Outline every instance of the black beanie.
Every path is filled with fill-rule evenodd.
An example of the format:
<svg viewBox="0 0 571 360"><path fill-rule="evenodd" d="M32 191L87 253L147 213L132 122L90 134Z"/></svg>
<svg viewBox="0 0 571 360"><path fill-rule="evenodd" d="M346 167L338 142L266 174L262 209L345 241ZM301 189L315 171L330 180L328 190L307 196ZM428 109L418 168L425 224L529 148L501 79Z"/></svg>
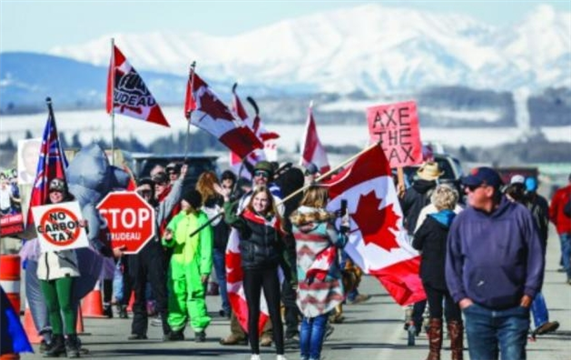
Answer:
<svg viewBox="0 0 571 360"><path fill-rule="evenodd" d="M191 207L195 209L199 209L201 207L202 203L202 197L200 193L196 190L193 189L188 191L183 195L182 200L184 200L189 203Z"/></svg>

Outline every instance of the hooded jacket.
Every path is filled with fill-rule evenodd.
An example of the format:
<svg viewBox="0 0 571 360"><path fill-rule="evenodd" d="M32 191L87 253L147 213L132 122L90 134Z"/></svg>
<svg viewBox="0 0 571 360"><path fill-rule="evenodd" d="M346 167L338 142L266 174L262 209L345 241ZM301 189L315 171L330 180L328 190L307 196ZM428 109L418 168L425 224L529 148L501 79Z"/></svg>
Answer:
<svg viewBox="0 0 571 360"><path fill-rule="evenodd" d="M448 288L455 302L468 298L476 303L489 308L500 310L518 306L523 295L534 297L542 286L545 265L541 242L531 214L523 205L510 202L503 196L499 205L492 213L487 213L468 207L458 215L452 224L448 237L448 245L445 271Z"/></svg>

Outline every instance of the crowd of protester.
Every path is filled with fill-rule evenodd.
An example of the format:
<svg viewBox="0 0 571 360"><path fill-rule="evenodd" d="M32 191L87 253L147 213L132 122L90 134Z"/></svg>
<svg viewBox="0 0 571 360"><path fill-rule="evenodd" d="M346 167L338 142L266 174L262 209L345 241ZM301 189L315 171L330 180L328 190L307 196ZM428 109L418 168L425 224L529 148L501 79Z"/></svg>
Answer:
<svg viewBox="0 0 571 360"><path fill-rule="evenodd" d="M284 360L286 346L299 348L301 360L320 360L323 343L333 330L331 323L343 322L342 305L368 301L369 295L359 293L358 286L362 273L342 250L347 240L347 222L336 228L334 220L348 215L324 210L328 200L327 188L313 182L318 175L316 167L311 165L303 171L294 167L283 170L275 163L260 161L252 168L251 180L239 178L228 169L219 176L210 170L201 174L195 188L182 188L188 165L172 163L165 167L156 166L147 177L137 179L136 192L155 209L155 235L137 255L124 255L119 249L110 253L111 276L102 276L104 315L129 319L128 302L133 297L130 340L146 340L149 324L163 327L163 341L184 341L186 325L193 329L195 342L204 342L211 319L208 310L209 283L216 282L221 305L217 315L230 320L230 334L219 341L221 345L250 345L252 360L260 360L260 346L275 346L277 360ZM462 180L462 194L455 187L439 183L442 173L435 162L426 162L418 169L415 182L401 196L403 223L412 244L421 254L420 276L428 299L414 305L408 326L414 326L418 336L423 327L423 315L428 305L427 333L429 341L428 360L440 359L445 319L449 336L453 360L463 359L465 331L471 359L524 358L528 332L539 335L557 330L559 322L550 320L546 300L541 293L549 220L555 224L561 241L561 265L571 285L570 246L571 222L568 214L571 184L556 193L550 205L537 192L537 179L515 176L505 186L495 170L484 167L475 169ZM37 270L41 289L48 308L51 331L41 349L46 357L55 357L65 353L69 357L80 357L81 344L75 332L76 312L72 309L71 290L79 269L62 265L61 255L41 254L48 260L54 258L53 268L61 269L48 275L40 265ZM244 329L232 309L226 284L226 249L233 236L239 242L244 292L248 306L248 322ZM325 278L308 275L309 266L322 251L334 251L337 261ZM11 190L13 175L2 175L2 215L19 206L17 193ZM66 182L56 178L49 186L51 202L71 201ZM259 333L260 296L263 292L270 320ZM305 190L286 202L282 200L305 185ZM69 263L78 264L73 250L66 255ZM278 267L282 269L284 280L280 282ZM530 331L530 311L535 327Z"/></svg>

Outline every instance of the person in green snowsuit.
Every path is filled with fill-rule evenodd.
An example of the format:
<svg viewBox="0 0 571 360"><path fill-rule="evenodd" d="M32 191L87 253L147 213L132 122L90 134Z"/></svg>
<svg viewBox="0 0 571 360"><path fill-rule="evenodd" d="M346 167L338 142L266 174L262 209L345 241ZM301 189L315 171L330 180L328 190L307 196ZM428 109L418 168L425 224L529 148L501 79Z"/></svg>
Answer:
<svg viewBox="0 0 571 360"><path fill-rule="evenodd" d="M205 300L205 289L212 266L212 250L213 244L212 231L209 224L191 238L190 234L209 221L207 215L200 210L202 201L200 193L195 190L190 190L184 194L181 202L182 210L169 222L162 241L164 246L173 248L173 253L168 270L167 287L169 291L168 308L168 323L172 330L169 336L170 341L185 339L183 333L189 315L191 326L195 332L195 342L205 342L205 330L212 320L208 315Z"/></svg>

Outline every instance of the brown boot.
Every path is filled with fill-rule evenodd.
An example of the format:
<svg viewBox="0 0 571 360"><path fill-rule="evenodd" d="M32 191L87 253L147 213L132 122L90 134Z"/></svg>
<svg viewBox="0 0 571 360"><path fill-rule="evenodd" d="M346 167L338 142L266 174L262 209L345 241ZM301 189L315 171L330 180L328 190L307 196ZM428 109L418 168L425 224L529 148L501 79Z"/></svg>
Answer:
<svg viewBox="0 0 571 360"><path fill-rule="evenodd" d="M429 352L428 356L425 360L440 360L440 355L442 344L443 339L442 326L442 319L432 318L429 323L428 337L429 341Z"/></svg>
<svg viewBox="0 0 571 360"><path fill-rule="evenodd" d="M464 330L462 321L450 321L447 326L450 337L451 345L451 360L463 360L463 332Z"/></svg>

